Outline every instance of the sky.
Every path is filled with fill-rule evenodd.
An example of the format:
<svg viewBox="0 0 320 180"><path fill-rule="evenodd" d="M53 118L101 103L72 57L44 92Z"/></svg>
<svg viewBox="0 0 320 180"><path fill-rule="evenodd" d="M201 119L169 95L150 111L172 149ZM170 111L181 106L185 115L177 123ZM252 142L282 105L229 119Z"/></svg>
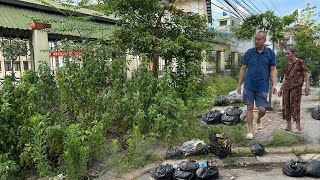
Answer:
<svg viewBox="0 0 320 180"><path fill-rule="evenodd" d="M247 3L250 6L257 11L258 8L262 13L268 10L270 10L274 11L275 15L279 16L283 16L291 14L292 12L296 10L300 10L306 8L308 3L310 4L310 7L315 6L317 6L317 10L319 13L320 7L320 0L229 0L231 3L237 5L236 1L240 2L240 3L244 4L243 1ZM222 16L222 14L223 10L222 10L217 7L213 5L212 6L212 13L214 18L212 19L216 19L216 17ZM225 1L222 0L211 0L213 4L219 5ZM244 10L243 8L238 5L237 7L242 10ZM256 8L250 3L252 2L256 7Z"/></svg>

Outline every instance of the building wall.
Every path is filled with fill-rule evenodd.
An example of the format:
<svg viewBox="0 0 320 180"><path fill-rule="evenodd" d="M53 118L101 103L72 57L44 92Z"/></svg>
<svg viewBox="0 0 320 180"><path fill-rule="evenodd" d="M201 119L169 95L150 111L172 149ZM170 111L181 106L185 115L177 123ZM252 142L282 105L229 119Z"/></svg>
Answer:
<svg viewBox="0 0 320 180"><path fill-rule="evenodd" d="M4 79L6 75L7 76L12 74L12 72L13 72L16 78L21 78L24 71L25 71L32 68L31 63L32 59L31 54L31 50L29 46L29 42L28 40L20 39L14 39L10 38L10 39L2 37L0 39L2 46L1 45L0 58L0 79ZM18 51L16 50L21 48L25 53L23 53L19 56L13 61L12 59L7 59L10 58L5 55L9 53L11 53L17 55ZM20 44L20 46L12 46L12 44Z"/></svg>
<svg viewBox="0 0 320 180"><path fill-rule="evenodd" d="M206 4L206 0L178 0L175 2L175 6L179 9L181 9L186 12L192 12L197 13L201 15L207 15Z"/></svg>

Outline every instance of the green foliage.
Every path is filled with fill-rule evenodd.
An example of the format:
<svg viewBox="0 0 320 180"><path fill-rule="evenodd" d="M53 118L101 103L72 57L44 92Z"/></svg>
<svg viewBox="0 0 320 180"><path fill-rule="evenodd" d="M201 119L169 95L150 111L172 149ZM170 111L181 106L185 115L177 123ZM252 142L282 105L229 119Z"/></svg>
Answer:
<svg viewBox="0 0 320 180"><path fill-rule="evenodd" d="M320 31L319 24L320 14L315 12L316 7L309 7L309 4L308 7L302 10L298 20L299 24L296 28L291 30L291 33L294 34L295 46L297 50L297 56L303 60L308 68L315 83L319 80L320 70L319 72L320 66L320 53L319 46L320 36L319 29Z"/></svg>
<svg viewBox="0 0 320 180"><path fill-rule="evenodd" d="M148 145L147 145L143 135L141 133L138 126L134 126L131 133L129 135L128 133L127 143L128 147L126 156L124 160L129 167L131 168L135 168L143 166L150 157L150 155L148 151Z"/></svg>
<svg viewBox="0 0 320 180"><path fill-rule="evenodd" d="M74 42L65 40L59 42L56 48L65 52L82 51L81 56L63 56L64 66L55 70L55 75L46 64L41 64L38 72L26 71L20 84L13 83L11 79L6 79L0 90L0 117L1 121L0 130L0 153L8 153L8 158L3 162L9 162L10 168L2 172L14 171L15 162L20 162L20 167L38 171L39 175L43 176L51 171L65 169L69 179L81 179L90 160L103 154L107 135L118 137L120 142L125 141L127 146L123 157L120 153L119 144L115 139L112 143L111 161L117 166L124 164L124 167L134 168L142 166L152 158L149 151L149 140L146 136L161 140L175 140L179 138L192 138L202 130L197 125L195 112L209 106L215 96L219 93L230 90L232 81L227 78L223 80L218 77L209 85L205 83L201 72L202 52L211 48L208 42L215 37L209 32L204 17L194 13L187 13L173 8L171 20L164 18L164 12L169 7L158 1L135 1L113 0L106 1L96 8L107 10L106 6L119 16L119 29L108 42L101 40L86 40ZM129 80L126 76L128 64L126 57L128 53L134 55L139 55L143 60L137 70ZM157 63L160 57L165 61L165 67L159 76ZM76 29L83 25L77 22L74 26L66 27ZM154 68L150 71L148 63L154 62ZM89 28L85 26L79 30L79 34ZM87 1L81 1L80 5L87 5ZM73 8L67 2L66 7ZM172 68L175 63L177 67Z"/></svg>
<svg viewBox="0 0 320 180"><path fill-rule="evenodd" d="M158 92L154 96L152 105L148 109L148 117L153 125L151 129L152 134L165 139L169 137L174 136L178 134L186 128L189 123L184 121L186 117L185 112L186 108L183 108L183 101L179 97L177 93L171 85L173 83L170 75L170 71L165 71L162 76L159 80Z"/></svg>
<svg viewBox="0 0 320 180"><path fill-rule="evenodd" d="M278 76L283 77L284 73L284 67L287 62L284 51L282 48L277 54L276 56L277 62L277 66Z"/></svg>
<svg viewBox="0 0 320 180"><path fill-rule="evenodd" d="M273 139L269 142L267 142L266 146L276 147L280 147L278 146L285 147L289 147L294 146L299 144L299 137L295 135L289 134L285 132L280 131L276 131L273 136Z"/></svg>
<svg viewBox="0 0 320 180"><path fill-rule="evenodd" d="M89 156L89 146L86 145L85 141L86 137L82 129L77 125L71 124L66 130L66 135L63 140L64 144L64 159L63 159L66 166L66 170L68 178L68 179L75 180L81 179L82 178L86 169L87 164Z"/></svg>
<svg viewBox="0 0 320 180"><path fill-rule="evenodd" d="M243 23L239 28L235 30L236 35L239 39L243 39L250 40L256 32L257 30L261 30L269 33L271 37L270 38L273 43L274 43L283 38L284 34L284 28L294 22L299 11L295 11L291 14L286 16L281 17L275 16L273 11L265 11L267 12L257 15L252 15L245 19Z"/></svg>
<svg viewBox="0 0 320 180"><path fill-rule="evenodd" d="M14 161L9 158L9 154L7 153L5 154L0 154L0 179L3 180L13 180L17 179L17 175L19 171L19 167Z"/></svg>
<svg viewBox="0 0 320 180"><path fill-rule="evenodd" d="M111 150L110 154L111 153L109 158L109 162L114 170L115 169L118 167L121 167L121 161L122 159L121 155L119 151L119 144L117 139L113 139L111 142Z"/></svg>
<svg viewBox="0 0 320 180"><path fill-rule="evenodd" d="M31 126L30 130L33 136L31 143L30 141L31 152L31 156L33 160L33 161L36 165L37 170L40 175L41 176L45 176L49 171L49 166L47 160L47 156L46 152L47 150L47 146L45 136L44 124L46 119L45 118L40 116L35 116L37 117L33 117L29 120L31 121Z"/></svg>

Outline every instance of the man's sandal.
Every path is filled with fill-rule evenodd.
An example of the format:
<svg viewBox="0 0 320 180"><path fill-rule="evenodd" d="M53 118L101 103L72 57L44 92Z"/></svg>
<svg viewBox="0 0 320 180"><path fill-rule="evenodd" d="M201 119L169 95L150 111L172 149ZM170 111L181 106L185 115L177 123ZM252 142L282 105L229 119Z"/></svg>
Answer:
<svg viewBox="0 0 320 180"><path fill-rule="evenodd" d="M251 133L248 133L246 136L247 141L248 140L252 140L254 137L255 136Z"/></svg>
<svg viewBox="0 0 320 180"><path fill-rule="evenodd" d="M263 128L262 123L257 123L256 126L257 130L262 130Z"/></svg>

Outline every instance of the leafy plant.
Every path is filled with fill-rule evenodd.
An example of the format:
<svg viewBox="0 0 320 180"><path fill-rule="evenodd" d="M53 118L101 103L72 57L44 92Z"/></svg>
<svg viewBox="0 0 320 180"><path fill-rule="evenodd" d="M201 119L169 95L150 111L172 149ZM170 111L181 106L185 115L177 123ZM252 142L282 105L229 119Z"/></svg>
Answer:
<svg viewBox="0 0 320 180"><path fill-rule="evenodd" d="M31 124L30 130L33 136L30 146L31 148L31 154L33 161L35 164L40 175L40 176L44 176L45 175L49 172L49 168L50 168L47 162L47 148L45 132L44 127L44 122L45 118L41 116L35 116L30 119L32 126Z"/></svg>
<svg viewBox="0 0 320 180"><path fill-rule="evenodd" d="M80 125L72 124L66 129L66 133L63 141L64 145L64 162L68 178L68 179L75 180L81 179L82 175L83 176L86 169L90 150L88 145L86 145L85 141L86 137L83 133L83 130L78 126Z"/></svg>
<svg viewBox="0 0 320 180"><path fill-rule="evenodd" d="M129 134L127 139L127 143L128 147L126 156L124 161L128 164L130 168L135 168L140 167L144 165L146 161L148 161L150 157L150 155L148 151L148 145L147 145L143 135L142 135L138 126L134 126L132 133Z"/></svg>
<svg viewBox="0 0 320 180"><path fill-rule="evenodd" d="M7 153L5 154L0 154L0 179L3 180L12 180L17 179L17 176L19 171L19 167L14 161L9 158L9 154Z"/></svg>

